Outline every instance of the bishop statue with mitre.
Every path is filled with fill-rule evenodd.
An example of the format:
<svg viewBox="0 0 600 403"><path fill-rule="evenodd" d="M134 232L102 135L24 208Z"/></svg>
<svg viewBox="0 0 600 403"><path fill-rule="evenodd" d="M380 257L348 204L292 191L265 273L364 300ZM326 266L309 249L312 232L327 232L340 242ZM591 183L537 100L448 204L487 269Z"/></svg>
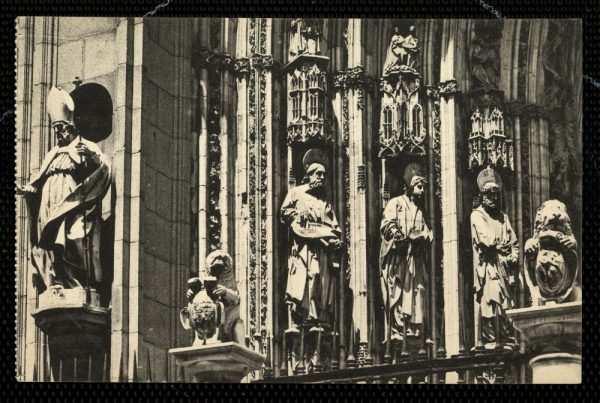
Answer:
<svg viewBox="0 0 600 403"><path fill-rule="evenodd" d="M103 274L100 262L100 225L102 212L101 205L111 185L111 171L110 162L95 143L84 138L75 123L74 114L76 106L70 94L59 88L53 87L48 96L47 111L50 118L53 133L56 137L56 145L47 152L38 173L26 184L17 188L17 192L25 196L29 210L31 247L31 260L42 281L41 288L58 287L68 288L93 287L101 282Z"/></svg>

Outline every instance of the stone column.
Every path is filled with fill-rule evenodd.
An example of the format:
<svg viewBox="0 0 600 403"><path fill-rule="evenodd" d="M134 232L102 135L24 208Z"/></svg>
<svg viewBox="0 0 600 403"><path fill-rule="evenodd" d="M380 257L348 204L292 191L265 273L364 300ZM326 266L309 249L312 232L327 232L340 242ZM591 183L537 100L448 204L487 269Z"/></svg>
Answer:
<svg viewBox="0 0 600 403"><path fill-rule="evenodd" d="M461 333L461 321L462 295L463 290L460 281L458 218L459 211L458 176L459 170L457 158L457 148L458 138L457 127L458 107L456 103L456 95L459 91L457 82L454 78L458 73L455 68L459 56L457 51L460 40L464 40L458 35L462 22L446 20L443 24L440 86L439 91L440 97L441 183L442 221L443 243L443 269L445 336L445 348L450 356L459 354Z"/></svg>
<svg viewBox="0 0 600 403"><path fill-rule="evenodd" d="M357 358L360 363L365 359L368 337L367 281L366 276L368 264L367 255L367 231L366 227L368 207L366 201L366 180L364 146L365 139L364 114L363 106L364 88L353 84L348 90L349 149L350 207L350 225L352 229L351 243L349 247L350 253L350 271L351 275L350 284L354 296L353 307L353 317L354 327L357 333L355 340L359 345ZM348 23L348 70L359 70L363 75L364 58L361 39L363 22L359 19L350 19Z"/></svg>
<svg viewBox="0 0 600 403"><path fill-rule="evenodd" d="M129 367L130 344L136 340L130 340L129 334L133 330L130 323L132 305L137 313L138 301L130 292L132 285L135 285L139 268L139 262L131 259L132 253L138 252L139 242L132 251L132 237L128 219L133 215L139 216L139 209L134 212L130 198L133 172L131 149L135 137L139 148L140 129L134 131L131 125L132 121L133 99L132 94L136 91L141 92L141 88L134 88L134 74L141 74L141 46L136 46L143 31L143 23L130 18L122 18L117 28L116 43L118 47L116 85L116 92L114 105L116 124L114 139L113 171L115 174L116 190L114 250L114 278L112 288L110 381L125 380L133 369ZM134 69L137 60L139 69ZM135 174L140 175L139 166ZM137 112L141 113L138 106Z"/></svg>
<svg viewBox="0 0 600 403"><path fill-rule="evenodd" d="M210 83L208 83L208 72L205 65L203 65L199 75L198 82L200 89L200 97L198 101L200 105L200 116L196 117L199 121L198 128L198 153L198 204L197 208L198 212L198 266L197 270L200 275L205 271L205 259L209 252L207 235L208 233L208 178L209 162L208 153L208 120L207 116L209 99ZM210 34L209 19L200 20L199 39L201 46L208 44Z"/></svg>
<svg viewBox="0 0 600 403"><path fill-rule="evenodd" d="M531 201L530 211L534 212L543 202L549 198L549 163L550 159L548 147L548 122L543 116L533 116L529 122L529 154ZM532 21L529 34L529 48L527 64L526 92L525 96L528 103L538 105L542 102L541 96L544 89L544 70L541 63L541 53L548 29L548 20Z"/></svg>
<svg viewBox="0 0 600 403"><path fill-rule="evenodd" d="M236 279L240 297L240 315L247 327L249 323L247 270L248 264L248 244L247 240L248 228L248 174L247 163L248 157L247 153L248 121L248 82L249 66L247 45L248 37L248 18L239 18L237 22L235 64L237 91L235 165L234 198L235 250L234 259L236 266Z"/></svg>
<svg viewBox="0 0 600 403"><path fill-rule="evenodd" d="M33 143L32 137L33 103L34 79L33 68L35 33L34 29L36 17L20 17L17 22L17 39L16 43L17 61L16 106L15 116L16 132L16 181L20 185L27 183L30 178L30 167L35 162L35 166L39 166L38 155L30 155ZM31 280L33 267L29 263L29 213L24 199L18 197L16 211L16 226L17 268L16 272L17 290L17 363L17 380L22 381L34 381L33 373L34 365L33 351L36 341L36 330L34 320L30 313L36 306L36 291Z"/></svg>
<svg viewBox="0 0 600 403"><path fill-rule="evenodd" d="M221 216L220 241L222 250L229 252L233 249L231 243L230 237L231 229L230 231L231 191L230 181L232 177L230 167L231 159L229 154L230 140L233 125L232 116L232 106L233 95L232 74L229 68L223 68L220 73L221 84L220 89L221 96L220 113L220 172L219 209ZM225 57L230 55L231 44L230 39L230 18L223 18L221 21L220 44L220 49Z"/></svg>

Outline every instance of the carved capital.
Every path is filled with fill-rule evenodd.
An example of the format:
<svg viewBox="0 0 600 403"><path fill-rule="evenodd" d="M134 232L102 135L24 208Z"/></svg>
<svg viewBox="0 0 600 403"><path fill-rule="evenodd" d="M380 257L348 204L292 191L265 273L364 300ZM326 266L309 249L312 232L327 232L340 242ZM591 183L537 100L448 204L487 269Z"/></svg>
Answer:
<svg viewBox="0 0 600 403"><path fill-rule="evenodd" d="M233 71L236 75L241 76L248 74L250 70L250 60L247 58L239 58L234 60L233 65Z"/></svg>
<svg viewBox="0 0 600 403"><path fill-rule="evenodd" d="M453 96L460 93L461 92L458 86L456 79L452 79L442 82L440 82L438 86L439 94L439 95L444 97L446 99L451 96Z"/></svg>
<svg viewBox="0 0 600 403"><path fill-rule="evenodd" d="M369 91L375 88L374 84L375 80L366 73L365 68L361 66L357 66L343 71L336 72L333 77L333 84L334 88L342 88L344 89L349 88L360 89Z"/></svg>
<svg viewBox="0 0 600 403"><path fill-rule="evenodd" d="M272 55L255 54L250 57L250 64L251 68L256 69L269 69L273 67L273 59Z"/></svg>
<svg viewBox="0 0 600 403"><path fill-rule="evenodd" d="M428 97L435 101L439 100L440 92L439 93L439 88L435 86L425 86L426 93Z"/></svg>
<svg viewBox="0 0 600 403"><path fill-rule="evenodd" d="M207 64L215 66L216 70L219 71L227 70L231 68L234 59L226 53L222 53L208 52L206 59Z"/></svg>

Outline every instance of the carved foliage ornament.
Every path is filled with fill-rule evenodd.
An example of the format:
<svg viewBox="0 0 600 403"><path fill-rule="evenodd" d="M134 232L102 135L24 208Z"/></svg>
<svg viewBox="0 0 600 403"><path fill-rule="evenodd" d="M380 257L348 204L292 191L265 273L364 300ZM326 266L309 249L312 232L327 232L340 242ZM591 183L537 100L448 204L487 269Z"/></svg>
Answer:
<svg viewBox="0 0 600 403"><path fill-rule="evenodd" d="M223 71L227 70L232 72L237 75L243 75L247 74L252 70L273 70L276 72L282 71L282 67L280 63L274 61L272 55L268 55L255 53L248 57L238 58L232 58L229 54L220 52L214 52L205 48L202 48L195 53L195 64L201 68L208 68L212 66L218 71Z"/></svg>

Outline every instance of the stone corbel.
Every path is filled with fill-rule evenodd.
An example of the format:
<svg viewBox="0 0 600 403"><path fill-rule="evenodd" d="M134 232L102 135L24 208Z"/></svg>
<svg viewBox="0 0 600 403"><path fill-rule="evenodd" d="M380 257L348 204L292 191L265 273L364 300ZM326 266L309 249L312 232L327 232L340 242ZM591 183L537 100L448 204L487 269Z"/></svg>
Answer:
<svg viewBox="0 0 600 403"><path fill-rule="evenodd" d="M439 95L447 99L448 97L457 95L461 93L461 91L458 86L456 79L451 79L446 81L438 83L438 87Z"/></svg>

